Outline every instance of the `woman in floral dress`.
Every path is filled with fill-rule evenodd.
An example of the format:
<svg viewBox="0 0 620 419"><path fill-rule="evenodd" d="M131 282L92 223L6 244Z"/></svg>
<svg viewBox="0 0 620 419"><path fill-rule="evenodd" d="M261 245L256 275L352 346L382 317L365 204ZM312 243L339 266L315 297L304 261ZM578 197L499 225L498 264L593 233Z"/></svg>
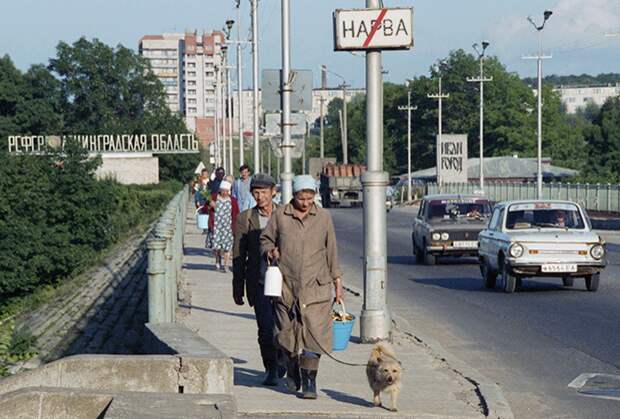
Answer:
<svg viewBox="0 0 620 419"><path fill-rule="evenodd" d="M239 211L237 200L230 195L231 183L225 180L221 182L218 193L213 198L214 205L211 206L211 215L209 219L210 229L212 232L212 248L215 253L216 265L216 269L225 272L227 266L230 266L230 256L234 241L233 233Z"/></svg>

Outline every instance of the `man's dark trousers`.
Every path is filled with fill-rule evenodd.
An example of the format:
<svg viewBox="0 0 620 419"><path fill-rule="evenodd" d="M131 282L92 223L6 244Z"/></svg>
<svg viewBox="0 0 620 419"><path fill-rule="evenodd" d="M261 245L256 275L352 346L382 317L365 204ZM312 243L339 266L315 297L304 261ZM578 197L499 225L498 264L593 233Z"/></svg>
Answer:
<svg viewBox="0 0 620 419"><path fill-rule="evenodd" d="M264 366L266 370L277 367L277 351L274 337L275 325L273 307L271 297L264 296L263 288L264 284L259 284L255 297L254 309L258 326L258 341Z"/></svg>

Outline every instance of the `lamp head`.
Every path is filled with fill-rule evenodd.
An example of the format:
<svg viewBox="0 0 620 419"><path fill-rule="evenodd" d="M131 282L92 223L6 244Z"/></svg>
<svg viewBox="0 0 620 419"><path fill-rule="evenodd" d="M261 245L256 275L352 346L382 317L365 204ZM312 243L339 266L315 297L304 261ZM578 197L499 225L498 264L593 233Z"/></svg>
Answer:
<svg viewBox="0 0 620 419"><path fill-rule="evenodd" d="M545 10L547 11L544 11L544 19L545 21L548 20L553 13L553 12L549 10Z"/></svg>
<svg viewBox="0 0 620 419"><path fill-rule="evenodd" d="M230 19L226 21L226 27L227 27L229 31L231 30L234 24L234 20Z"/></svg>
<svg viewBox="0 0 620 419"><path fill-rule="evenodd" d="M222 45L221 46L221 50L224 54L227 51L228 47L228 46L224 44Z"/></svg>
<svg viewBox="0 0 620 419"><path fill-rule="evenodd" d="M485 48L488 48L490 44L488 41L483 41L482 44L483 51L487 49Z"/></svg>

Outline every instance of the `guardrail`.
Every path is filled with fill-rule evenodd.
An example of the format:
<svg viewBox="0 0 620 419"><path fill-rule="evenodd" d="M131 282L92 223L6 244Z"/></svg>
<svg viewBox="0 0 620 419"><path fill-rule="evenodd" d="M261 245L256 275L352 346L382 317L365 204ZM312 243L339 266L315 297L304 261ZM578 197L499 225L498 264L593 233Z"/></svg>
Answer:
<svg viewBox="0 0 620 419"><path fill-rule="evenodd" d="M185 230L185 221L187 214L188 188L183 188L169 203L156 224L151 235L147 240L148 258L148 314L150 323L161 323L174 322L178 296L178 285L181 281L182 271L183 242Z"/></svg>
<svg viewBox="0 0 620 419"><path fill-rule="evenodd" d="M543 184L543 199L549 199L568 200L578 203L587 210L605 212L620 212L620 185L614 184L597 184L559 183L552 182ZM536 199L537 191L537 183L486 182L484 195L493 201L500 201L524 199ZM435 183L427 183L427 194L448 193L473 194L480 189L478 183L445 183L440 187Z"/></svg>

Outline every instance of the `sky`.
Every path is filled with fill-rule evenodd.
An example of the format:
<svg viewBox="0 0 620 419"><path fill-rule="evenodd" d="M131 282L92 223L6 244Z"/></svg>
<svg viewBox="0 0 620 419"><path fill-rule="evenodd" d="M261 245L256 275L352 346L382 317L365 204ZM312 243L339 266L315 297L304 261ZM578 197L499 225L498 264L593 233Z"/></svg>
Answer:
<svg viewBox="0 0 620 419"><path fill-rule="evenodd" d="M491 42L487 54L497 56L509 70L524 76L535 76L536 61L523 60L521 56L537 52L539 35L526 19L529 14L539 23L546 8L554 12L543 31L543 52L552 54L553 58L544 62L544 74L595 74L607 72L620 72L620 0L384 0L385 7L414 7L414 47L408 51L386 51L383 56L386 81L401 83L407 78L428 74L430 66L453 50L461 48L473 53L472 44L484 40ZM71 43L83 36L98 39L111 45L121 44L137 50L141 35L168 32L182 32L187 29L208 30L221 29L228 18L236 19L235 0L1 0L0 29L0 55L8 54L20 69L25 70L32 64L47 63L59 41ZM315 87L320 83L319 66L324 63L329 70L342 76L353 87L364 87L364 57L333 50L332 12L338 8L360 8L366 6L363 0L291 0L291 64L293 69L311 69L315 76ZM279 68L281 64L280 39L280 0L259 0L260 68ZM247 38L249 31L249 0L241 0L242 37ZM245 70L244 87L250 87L250 47L244 50ZM330 74L329 85L336 85L342 81ZM619 33L617 37L606 37L604 33Z"/></svg>

